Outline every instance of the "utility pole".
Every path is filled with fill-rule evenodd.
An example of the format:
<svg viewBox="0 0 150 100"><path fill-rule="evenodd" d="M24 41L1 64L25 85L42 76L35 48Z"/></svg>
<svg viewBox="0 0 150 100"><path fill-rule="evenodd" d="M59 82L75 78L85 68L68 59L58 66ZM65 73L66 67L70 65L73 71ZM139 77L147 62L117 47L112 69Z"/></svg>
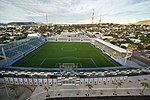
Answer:
<svg viewBox="0 0 150 100"><path fill-rule="evenodd" d="M93 8L92 17L92 24L94 24L94 10Z"/></svg>

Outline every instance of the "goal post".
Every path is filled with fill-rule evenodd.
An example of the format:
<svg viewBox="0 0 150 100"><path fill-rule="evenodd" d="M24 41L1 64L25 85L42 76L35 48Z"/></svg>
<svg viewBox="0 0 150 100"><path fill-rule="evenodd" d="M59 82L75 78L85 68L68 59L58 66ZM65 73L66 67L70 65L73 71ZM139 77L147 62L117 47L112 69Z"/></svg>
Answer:
<svg viewBox="0 0 150 100"><path fill-rule="evenodd" d="M59 66L60 70L60 72L66 71L67 72L71 72L72 71L77 72L77 68L82 65L79 63L58 63L57 66Z"/></svg>

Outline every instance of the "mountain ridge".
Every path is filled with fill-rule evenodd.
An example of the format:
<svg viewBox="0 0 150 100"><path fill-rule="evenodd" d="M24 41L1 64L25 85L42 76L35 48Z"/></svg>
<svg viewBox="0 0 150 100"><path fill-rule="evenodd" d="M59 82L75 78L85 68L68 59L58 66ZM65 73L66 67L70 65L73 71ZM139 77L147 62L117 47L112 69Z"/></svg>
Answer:
<svg viewBox="0 0 150 100"><path fill-rule="evenodd" d="M141 21L139 21L131 24L140 25L150 25L150 20L143 20Z"/></svg>

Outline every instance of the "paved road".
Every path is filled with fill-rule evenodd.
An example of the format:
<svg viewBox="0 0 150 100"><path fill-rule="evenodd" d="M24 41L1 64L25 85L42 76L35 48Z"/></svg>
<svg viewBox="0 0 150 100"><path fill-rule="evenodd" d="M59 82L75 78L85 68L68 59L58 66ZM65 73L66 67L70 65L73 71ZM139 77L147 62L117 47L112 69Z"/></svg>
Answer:
<svg viewBox="0 0 150 100"><path fill-rule="evenodd" d="M131 57L131 60L138 64L139 65L143 67L148 67L150 66L146 64L137 59L133 57Z"/></svg>
<svg viewBox="0 0 150 100"><path fill-rule="evenodd" d="M138 60L144 63L146 63L144 64L150 66L150 59L145 59L147 58L143 57L143 52L133 52L131 59L133 58ZM142 64L140 63L136 62L139 64Z"/></svg>
<svg viewBox="0 0 150 100"><path fill-rule="evenodd" d="M31 90L27 88L22 86L18 86L17 90L17 94L20 96L17 98L15 98L15 94L13 90L12 92L9 88L6 89L4 85L1 85L0 92L0 100L25 100L31 96L32 92ZM7 95L6 91L8 91L8 95ZM9 95L9 97L7 96Z"/></svg>

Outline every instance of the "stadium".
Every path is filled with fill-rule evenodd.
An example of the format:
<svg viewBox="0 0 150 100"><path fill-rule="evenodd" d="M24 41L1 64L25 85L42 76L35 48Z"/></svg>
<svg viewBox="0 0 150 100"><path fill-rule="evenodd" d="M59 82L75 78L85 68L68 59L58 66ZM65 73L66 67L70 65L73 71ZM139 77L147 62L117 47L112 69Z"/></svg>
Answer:
<svg viewBox="0 0 150 100"><path fill-rule="evenodd" d="M100 39L95 38L75 37L41 37L37 38L26 39L18 41L1 46L2 51L0 53L1 57L0 78L0 83L5 84L9 84L37 86L52 86L53 88L52 92L49 96L49 98L71 97L75 97L100 96L100 94L96 94L101 90L95 90L95 93L92 94L87 92L78 93L78 92L71 90L67 93L64 89L64 85L71 88L75 86L76 87L84 89L87 85L89 87L94 85L101 85L102 83L107 84L114 84L132 81L132 77L136 77L137 80L141 80L141 77L147 80L150 72L150 69L137 66L129 61L127 60L131 57L132 53L126 50L107 42ZM116 96L117 94L112 91L108 91L104 90L108 93L101 96ZM29 98L29 100L36 97L40 97L44 98L46 97L42 97L42 93L47 93L43 92L38 95L34 95ZM59 91L59 95L55 94ZM138 93L133 95L140 95ZM114 94L109 94L109 92L113 93ZM117 95L123 95L122 93ZM122 90L118 90L118 92ZM130 95L132 94L127 94Z"/></svg>
<svg viewBox="0 0 150 100"><path fill-rule="evenodd" d="M62 63L75 63L79 66L76 67L83 68L91 68L110 67L115 67L123 65L126 63L126 59L130 57L131 55L131 51L130 53L123 49L104 41L99 39L81 38L67 38L63 37L55 38L50 38L50 37L44 40L40 39L38 39L28 40L23 43L15 43L9 46L3 47L3 50L1 53L2 57L4 54L6 59L5 59L7 63L4 65L7 66L19 67L48 68L59 68L59 64ZM15 44L16 47L12 48Z"/></svg>

